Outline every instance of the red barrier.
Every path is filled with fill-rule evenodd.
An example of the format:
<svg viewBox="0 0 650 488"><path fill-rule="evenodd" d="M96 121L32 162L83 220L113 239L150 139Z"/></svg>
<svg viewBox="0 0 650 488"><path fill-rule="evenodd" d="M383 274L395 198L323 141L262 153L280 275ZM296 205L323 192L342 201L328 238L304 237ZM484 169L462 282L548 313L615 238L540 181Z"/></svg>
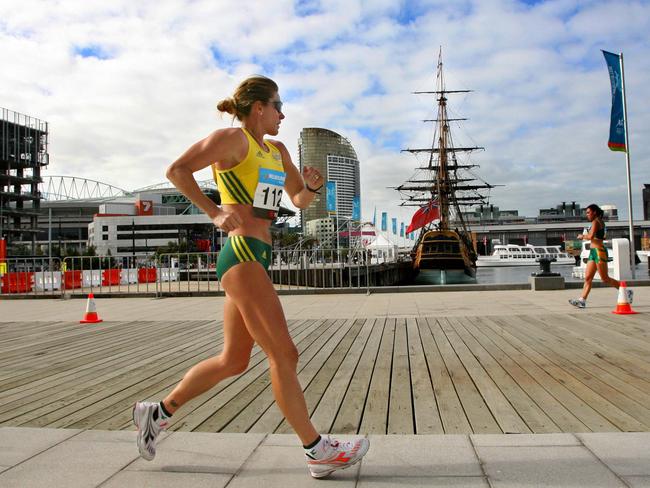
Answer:
<svg viewBox="0 0 650 488"><path fill-rule="evenodd" d="M138 268L138 283L151 283L156 281L156 268Z"/></svg>
<svg viewBox="0 0 650 488"><path fill-rule="evenodd" d="M5 274L2 278L2 284L1 289L2 293L24 293L32 291L33 285L33 272L13 272Z"/></svg>
<svg viewBox="0 0 650 488"><path fill-rule="evenodd" d="M65 289L82 288L82 270L73 270L71 271L65 271L63 275L63 286Z"/></svg>
<svg viewBox="0 0 650 488"><path fill-rule="evenodd" d="M102 277L102 286L120 285L120 275L121 269L107 269L103 270Z"/></svg>

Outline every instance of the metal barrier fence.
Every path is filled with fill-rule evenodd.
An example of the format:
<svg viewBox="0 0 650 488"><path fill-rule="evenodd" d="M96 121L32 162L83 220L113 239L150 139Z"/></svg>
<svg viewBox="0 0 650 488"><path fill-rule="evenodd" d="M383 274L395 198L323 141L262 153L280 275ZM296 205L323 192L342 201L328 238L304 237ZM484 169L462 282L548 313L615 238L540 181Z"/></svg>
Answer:
<svg viewBox="0 0 650 488"><path fill-rule="evenodd" d="M323 250L277 250L273 252L269 273L272 282L282 288L366 288L370 287L369 268L371 260L364 250L355 249Z"/></svg>
<svg viewBox="0 0 650 488"><path fill-rule="evenodd" d="M63 285L61 269L61 262L59 258L39 257L27 257L23 258L9 258L5 260L6 266L3 266L3 272L0 278L0 293L5 294L23 294L27 293L36 295L41 294L55 295L60 294Z"/></svg>
<svg viewBox="0 0 650 488"><path fill-rule="evenodd" d="M156 261L154 255L137 254L129 256L81 256L67 257L62 261L65 275L65 285L62 291L67 295L72 295L94 293L156 293L157 279Z"/></svg>
<svg viewBox="0 0 650 488"><path fill-rule="evenodd" d="M221 285L216 275L217 252L171 253L159 255L135 255L122 257L108 256L83 256L67 257L62 260L55 258L12 258L7 260L7 273L1 277L1 293L6 294L47 294L55 296L85 295L89 293L145 293L160 296L165 294L221 291ZM359 249L311 250L273 250L268 275L278 289L350 288L365 289L397 281L400 277L387 267L393 264Z"/></svg>

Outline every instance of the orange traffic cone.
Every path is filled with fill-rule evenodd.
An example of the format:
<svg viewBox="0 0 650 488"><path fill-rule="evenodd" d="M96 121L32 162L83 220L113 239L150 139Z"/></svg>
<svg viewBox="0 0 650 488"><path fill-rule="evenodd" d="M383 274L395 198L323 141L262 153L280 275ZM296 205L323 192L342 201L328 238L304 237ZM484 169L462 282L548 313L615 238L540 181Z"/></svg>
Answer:
<svg viewBox="0 0 650 488"><path fill-rule="evenodd" d="M80 323L98 323L104 321L99 318L95 305L94 300L94 296L91 292L88 296L86 311L82 320L80 320Z"/></svg>
<svg viewBox="0 0 650 488"><path fill-rule="evenodd" d="M626 282L621 280L618 292L618 296L616 309L611 312L617 314L638 314L632 308L627 298L626 287Z"/></svg>

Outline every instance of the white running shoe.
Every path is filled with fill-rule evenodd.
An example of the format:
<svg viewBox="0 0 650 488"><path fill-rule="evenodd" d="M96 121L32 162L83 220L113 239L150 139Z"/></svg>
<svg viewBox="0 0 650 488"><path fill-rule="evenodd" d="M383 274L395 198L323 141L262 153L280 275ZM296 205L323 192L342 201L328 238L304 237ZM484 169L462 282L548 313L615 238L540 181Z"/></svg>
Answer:
<svg viewBox="0 0 650 488"><path fill-rule="evenodd" d="M634 291L630 289L626 288L625 290L627 302L630 304L634 303L633 302Z"/></svg>
<svg viewBox="0 0 650 488"><path fill-rule="evenodd" d="M574 306L578 308L585 308L586 306L586 302L583 298L579 298L577 299L569 299L569 303Z"/></svg>
<svg viewBox="0 0 650 488"><path fill-rule="evenodd" d="M309 451L305 451L305 454L311 475L315 478L323 478L338 470L347 468L359 462L367 452L369 448L369 440L366 438L360 438L353 441L341 442L327 436L323 438L322 443Z"/></svg>
<svg viewBox="0 0 650 488"><path fill-rule="evenodd" d="M149 402L137 402L133 408L133 419L134 423L138 429L137 444L140 454L144 459L150 461L154 459L156 453L155 444L158 436L168 425L167 419L162 414L159 403Z"/></svg>

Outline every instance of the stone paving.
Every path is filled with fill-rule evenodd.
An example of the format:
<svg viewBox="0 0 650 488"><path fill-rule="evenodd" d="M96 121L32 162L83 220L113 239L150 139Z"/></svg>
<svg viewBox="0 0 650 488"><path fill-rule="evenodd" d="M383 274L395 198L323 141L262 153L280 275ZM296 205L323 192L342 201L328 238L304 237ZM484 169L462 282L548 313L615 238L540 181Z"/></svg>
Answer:
<svg viewBox="0 0 650 488"><path fill-rule="evenodd" d="M650 487L650 433L495 435L370 436L371 449L360 464L332 475L326 480L314 480L309 476L301 450L294 435L224 434L175 432L165 436L159 443L157 456L151 463L139 458L135 442L135 432L113 431L89 431L66 429L0 428L0 487L30 487L160 487L301 487L329 485L347 487L383 488L388 487L569 487Z"/></svg>

